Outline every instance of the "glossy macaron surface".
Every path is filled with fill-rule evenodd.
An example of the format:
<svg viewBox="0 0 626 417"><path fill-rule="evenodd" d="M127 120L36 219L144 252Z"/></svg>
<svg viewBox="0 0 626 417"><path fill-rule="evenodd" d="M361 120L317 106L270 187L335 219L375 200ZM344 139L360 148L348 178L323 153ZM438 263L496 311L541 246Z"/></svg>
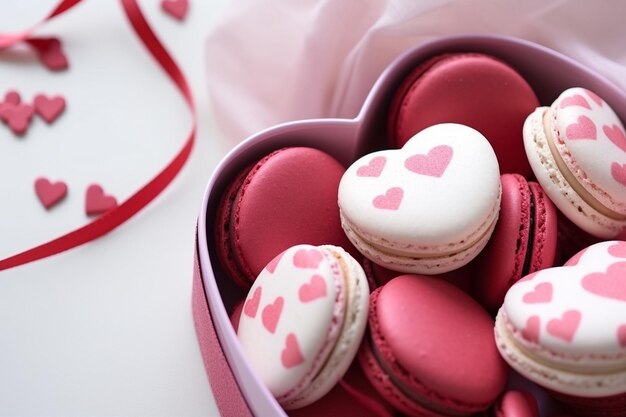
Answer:
<svg viewBox="0 0 626 417"><path fill-rule="evenodd" d="M394 400L398 403L414 402L428 410L441 410L442 415L457 413L470 413L485 409L494 401L504 387L508 371L493 342L493 320L477 302L453 285L439 279L425 276L403 275L392 280L372 294L369 321L369 347L363 347L359 357L366 373L379 390L403 393ZM378 365L377 370L367 364L373 357ZM384 387L390 383L394 388Z"/></svg>
<svg viewBox="0 0 626 417"><path fill-rule="evenodd" d="M519 156L523 154L523 146L521 130L525 118L539 103L533 90L523 77L513 68L501 60L489 55L474 53L456 53L436 56L416 67L399 88L392 104L389 123L392 146L401 147L416 133L429 126L440 123L460 123L474 128L482 133L491 143L498 157L503 173L516 172L526 176L530 175L531 171L527 161Z"/></svg>

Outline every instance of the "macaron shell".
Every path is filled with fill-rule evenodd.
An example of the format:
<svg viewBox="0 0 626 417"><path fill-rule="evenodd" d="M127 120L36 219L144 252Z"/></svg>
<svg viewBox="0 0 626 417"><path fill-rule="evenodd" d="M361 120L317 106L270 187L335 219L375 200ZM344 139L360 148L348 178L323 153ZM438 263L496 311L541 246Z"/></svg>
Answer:
<svg viewBox="0 0 626 417"><path fill-rule="evenodd" d="M281 149L272 153L257 163L247 175L237 196L230 227L232 251L236 262L249 281L253 281L263 268L275 255L296 244L305 243L314 245L329 244L340 246L354 251L349 241L341 229L336 200L338 184L345 170L335 159L323 152L313 148L296 147Z"/></svg>
<svg viewBox="0 0 626 417"><path fill-rule="evenodd" d="M550 109L545 107L540 107L528 116L523 127L524 146L528 160L538 181L545 192L561 212L577 226L586 232L599 238L610 239L620 235L626 226L626 221L618 220L606 216L587 203L572 187L559 167L548 144L548 140L544 126L544 116Z"/></svg>
<svg viewBox="0 0 626 417"><path fill-rule="evenodd" d="M595 94L583 88L570 88L562 93L551 106L550 117L551 127L555 145L568 168L585 190L607 207L623 216L626 215L626 133L621 121L608 104Z"/></svg>
<svg viewBox="0 0 626 417"><path fill-rule="evenodd" d="M339 187L339 205L341 210L342 224L348 234L353 233L358 237L350 236L354 244L360 240L392 257L439 257L458 253L478 244L492 230L499 208L500 188L498 163L491 147L485 138L476 130L457 124L443 124L431 127L419 133L400 150L379 151L362 157L350 166L342 178ZM398 269L393 266L384 265L392 269Z"/></svg>
<svg viewBox="0 0 626 417"><path fill-rule="evenodd" d="M329 356L339 336L343 324L345 307L345 285L336 261L322 250L309 245L297 245L277 256L261 273L251 288L245 302L238 329L238 336L242 347L251 365L257 372L259 376L279 402L288 401L305 389L322 367Z"/></svg>
<svg viewBox="0 0 626 417"><path fill-rule="evenodd" d="M532 175L526 159L518 157L523 154L521 130L525 118L539 103L535 94L527 82L510 66L498 59L487 55L468 53L460 53L436 56L418 67L408 76L398 90L391 107L390 122L390 133L392 146L402 147L414 134L431 125L450 122L463 124L474 128L487 137L494 149L503 172L516 172L526 176Z"/></svg>
<svg viewBox="0 0 626 417"><path fill-rule="evenodd" d="M512 390L504 393L500 399L499 399L494 411L495 417L539 417L537 403L530 393L516 390Z"/></svg>
<svg viewBox="0 0 626 417"><path fill-rule="evenodd" d="M626 305L626 242L611 241L599 243L588 248L566 266L546 269L530 275L517 282L508 292L496 323L496 336L498 347L509 364L519 372L536 383L562 393L587 397L603 397L626 391L626 335Z"/></svg>
<svg viewBox="0 0 626 417"><path fill-rule="evenodd" d="M477 302L457 288L447 282L434 278L405 275L394 279L373 293L370 300L370 333L375 355L388 375L388 379L403 391L410 391L412 397L422 398L419 402L435 413L471 413L486 409L497 397L506 383L507 369L493 342L493 321ZM466 384L469 379L473 384Z"/></svg>

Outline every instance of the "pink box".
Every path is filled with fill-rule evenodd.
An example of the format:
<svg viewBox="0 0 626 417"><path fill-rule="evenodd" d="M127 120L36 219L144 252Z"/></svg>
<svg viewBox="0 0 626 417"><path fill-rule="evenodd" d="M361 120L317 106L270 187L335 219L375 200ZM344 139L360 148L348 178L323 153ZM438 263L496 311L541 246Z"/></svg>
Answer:
<svg viewBox="0 0 626 417"><path fill-rule="evenodd" d="M264 416L287 416L283 410L255 375L244 356L229 320L228 313L235 302L245 296L225 275L217 262L213 240L213 221L220 196L234 175L250 163L272 151L285 146L310 146L326 151L347 166L359 156L374 149L378 139L386 137L387 115L391 97L403 78L413 68L430 57L445 52L477 52L491 54L507 62L520 72L534 89L542 105L549 105L564 89L575 86L587 88L599 94L612 106L622 120L626 120L626 93L603 77L565 56L539 45L513 38L490 36L462 36L442 38L420 44L397 59L384 71L373 87L357 117L353 119L323 119L292 122L273 127L251 136L231 151L216 168L207 186L199 218L194 268L193 301L193 312L197 334L209 379L221 414L226 417Z"/></svg>

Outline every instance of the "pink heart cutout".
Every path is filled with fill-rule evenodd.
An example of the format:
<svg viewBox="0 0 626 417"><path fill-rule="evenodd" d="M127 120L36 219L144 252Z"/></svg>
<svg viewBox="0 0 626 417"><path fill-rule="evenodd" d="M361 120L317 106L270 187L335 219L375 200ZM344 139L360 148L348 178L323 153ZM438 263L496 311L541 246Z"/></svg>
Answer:
<svg viewBox="0 0 626 417"><path fill-rule="evenodd" d="M247 300L244 306L243 311L245 315L251 318L255 318L257 313L260 302L262 292L262 288L259 285L255 290L252 297Z"/></svg>
<svg viewBox="0 0 626 417"><path fill-rule="evenodd" d="M49 98L42 94L38 94L34 99L34 107L36 112L48 123L52 123L63 111L65 109L66 103L64 98L60 96L56 96Z"/></svg>
<svg viewBox="0 0 626 417"><path fill-rule="evenodd" d="M5 95L4 99L4 103L7 103L15 105L19 104L21 101L21 97L20 95L17 91L13 90L9 90Z"/></svg>
<svg viewBox="0 0 626 417"><path fill-rule="evenodd" d="M270 333L274 333L281 315L284 304L284 299L280 296L275 299L273 303L265 306L262 312L262 321L263 325Z"/></svg>
<svg viewBox="0 0 626 417"><path fill-rule="evenodd" d="M184 20L187 13L189 4L188 5L188 0L163 0L161 4L163 10L170 15L175 18L181 21Z"/></svg>
<svg viewBox="0 0 626 417"><path fill-rule="evenodd" d="M361 166L357 170L357 176L362 177L379 177L382 172L384 167L386 163L386 158L383 156L376 156L370 161L368 165Z"/></svg>
<svg viewBox="0 0 626 417"><path fill-rule="evenodd" d="M375 208L389 210L397 210L402 202L403 196L403 192L402 188L398 187L393 187L388 189L384 195L379 195L374 198L372 203Z"/></svg>
<svg viewBox="0 0 626 417"><path fill-rule="evenodd" d="M312 301L316 299L325 297L327 294L326 282L322 276L316 274L311 277L309 283L304 283L299 289L299 297L300 301L304 303Z"/></svg>
<svg viewBox="0 0 626 417"><path fill-rule="evenodd" d="M281 353L281 362L285 368L291 368L301 364L304 362L304 358L301 352L297 338L294 333L289 333L285 340L285 346Z"/></svg>
<svg viewBox="0 0 626 417"><path fill-rule="evenodd" d="M603 297L626 302L626 262L616 262L608 267L606 273L601 272L591 273L585 276L581 282L584 289L593 294Z"/></svg>
<svg viewBox="0 0 626 417"><path fill-rule="evenodd" d="M323 259L323 255L319 250L315 249L300 249L294 254L293 258L293 262L294 266L298 268L311 269L316 269L319 265Z"/></svg>
<svg viewBox="0 0 626 417"><path fill-rule="evenodd" d="M613 178L619 183L625 186L626 186L626 164L621 164L617 162L613 162L611 166L611 173Z"/></svg>
<svg viewBox="0 0 626 417"><path fill-rule="evenodd" d="M96 184L93 184L88 187L86 194L85 205L86 214L90 216L104 213L116 207L117 207L117 201L114 197L105 194L101 186Z"/></svg>
<svg viewBox="0 0 626 417"><path fill-rule="evenodd" d="M8 125L13 132L18 135L22 135L26 132L34 114L34 108L30 105L21 103L16 105L12 104L5 104L2 109L0 116Z"/></svg>
<svg viewBox="0 0 626 417"><path fill-rule="evenodd" d="M418 174L436 177L441 177L445 172L453 156L453 149L447 145L440 145L431 149L426 155L422 154L416 154L406 159L405 166L409 170Z"/></svg>
<svg viewBox="0 0 626 417"><path fill-rule="evenodd" d="M618 242L608 248L608 250L609 254L615 257L622 258L626 258L626 242Z"/></svg>
<svg viewBox="0 0 626 417"><path fill-rule="evenodd" d="M528 318L526 324L525 328L521 330L521 334L523 338L530 342L537 343L539 342L540 324L540 317L535 315Z"/></svg>
<svg viewBox="0 0 626 417"><path fill-rule="evenodd" d="M552 300L553 288L551 283L545 282L536 285L533 291L526 293L523 297L523 302L532 304L539 303L548 303Z"/></svg>
<svg viewBox="0 0 626 417"><path fill-rule="evenodd" d="M602 107L603 103L603 99L593 92L588 90L585 90L587 94L598 106Z"/></svg>
<svg viewBox="0 0 626 417"><path fill-rule="evenodd" d="M269 272L273 274L275 271L281 259L284 254L284 251L278 255L271 260L266 266L266 268Z"/></svg>
<svg viewBox="0 0 626 417"><path fill-rule="evenodd" d="M568 97L564 98L561 102L560 104L560 108L565 108L571 106L578 106L583 107L588 109L592 109L591 108L589 104L582 95L578 94Z"/></svg>
<svg viewBox="0 0 626 417"><path fill-rule="evenodd" d="M69 66L68 60L63 50L61 41L56 38L31 38L26 41L36 50L41 62L50 70L55 71L67 69Z"/></svg>
<svg viewBox="0 0 626 417"><path fill-rule="evenodd" d="M48 209L60 202L67 194L67 185L63 181L51 182L46 178L41 177L36 180L34 184L36 195L45 208Z"/></svg>
<svg viewBox="0 0 626 417"><path fill-rule="evenodd" d="M553 319L550 320L547 325L547 332L553 336L563 340L567 342L571 342L580 323L581 319L581 313L577 310L569 310L564 312L561 318Z"/></svg>
<svg viewBox="0 0 626 417"><path fill-rule="evenodd" d="M611 125L613 126L604 125L603 130L606 135L610 140L613 143L617 146L623 151L626 152L626 135L622 129L616 124Z"/></svg>
<svg viewBox="0 0 626 417"><path fill-rule="evenodd" d="M626 324L619 326L618 329L617 333L618 341L621 347L626 347Z"/></svg>
<svg viewBox="0 0 626 417"><path fill-rule="evenodd" d="M597 140L597 132L595 124L589 117L582 115L577 118L577 123L570 124L566 129L566 135L567 139L572 140L580 139Z"/></svg>

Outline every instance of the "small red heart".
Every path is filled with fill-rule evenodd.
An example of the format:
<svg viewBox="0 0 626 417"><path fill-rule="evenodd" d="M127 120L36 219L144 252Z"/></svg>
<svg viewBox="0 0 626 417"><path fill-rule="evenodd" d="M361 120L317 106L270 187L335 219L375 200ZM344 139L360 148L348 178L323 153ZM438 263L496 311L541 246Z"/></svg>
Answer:
<svg viewBox="0 0 626 417"><path fill-rule="evenodd" d="M561 318L551 319L547 325L547 331L551 335L567 342L571 342L580 323L581 319L581 313L577 310L569 310L564 312Z"/></svg>
<svg viewBox="0 0 626 417"><path fill-rule="evenodd" d="M67 185L63 181L51 182L46 178L40 177L34 183L35 190L37 197L47 210L62 200L67 194Z"/></svg>
<svg viewBox="0 0 626 417"><path fill-rule="evenodd" d="M403 198L403 192L402 188L398 187L393 187L388 189L384 195L378 195L373 199L372 203L375 208L389 210L398 210L399 207Z"/></svg>
<svg viewBox="0 0 626 417"><path fill-rule="evenodd" d="M38 55L41 62L50 70L55 71L67 69L69 66L68 60L63 50L61 41L57 38L31 38L25 41L34 48Z"/></svg>
<svg viewBox="0 0 626 417"><path fill-rule="evenodd" d="M529 342L538 343L539 339L540 327L540 317L535 315L528 318L526 323L526 327L520 331L523 338L529 341Z"/></svg>
<svg viewBox="0 0 626 417"><path fill-rule="evenodd" d="M626 135L622 129L616 124L611 125L613 126L604 125L603 130L606 135L610 140L613 143L617 146L623 151L626 152Z"/></svg>
<svg viewBox="0 0 626 417"><path fill-rule="evenodd" d="M263 325L272 335L275 331L283 309L284 301L283 297L278 296L273 303L265 306L262 312L262 321Z"/></svg>
<svg viewBox="0 0 626 417"><path fill-rule="evenodd" d="M301 364L304 362L304 358L301 352L297 338L294 333L289 333L285 340L285 346L281 353L281 362L285 368L291 368Z"/></svg>
<svg viewBox="0 0 626 417"><path fill-rule="evenodd" d="M252 318L256 317L256 316L260 302L262 291L262 287L257 287L252 297L247 300L244 306L243 311L245 315Z"/></svg>
<svg viewBox="0 0 626 417"><path fill-rule="evenodd" d="M582 115L577 118L577 123L573 123L566 127L566 135L568 140L582 139L597 140L597 133L595 123L587 116Z"/></svg>
<svg viewBox="0 0 626 417"><path fill-rule="evenodd" d="M426 154L416 154L406 159L405 166L409 170L418 174L436 177L441 177L445 172L453 157L453 148L447 145L440 145L433 148Z"/></svg>
<svg viewBox="0 0 626 417"><path fill-rule="evenodd" d="M294 266L298 268L317 269L323 258L322 253L316 249L300 249L294 254L293 261Z"/></svg>
<svg viewBox="0 0 626 417"><path fill-rule="evenodd" d="M181 21L185 18L188 11L188 0L163 0L161 4L163 10L170 15L175 18Z"/></svg>
<svg viewBox="0 0 626 417"><path fill-rule="evenodd" d="M105 194L101 186L96 184L92 184L87 189L85 203L86 214L90 216L94 215L98 215L117 207L117 202L114 197Z"/></svg>
<svg viewBox="0 0 626 417"><path fill-rule="evenodd" d="M0 116L14 133L21 136L26 132L32 119L34 113L34 109L31 105L25 104L4 104Z"/></svg>
<svg viewBox="0 0 626 417"><path fill-rule="evenodd" d="M384 167L386 163L386 158L383 156L377 156L372 159L367 165L362 166L357 169L357 176L362 177L379 177L382 172Z"/></svg>
<svg viewBox="0 0 626 417"><path fill-rule="evenodd" d="M545 282L536 285L533 291L526 293L523 297L523 302L532 304L537 303L549 303L552 299L552 295L553 291L552 284Z"/></svg>
<svg viewBox="0 0 626 417"><path fill-rule="evenodd" d="M322 276L316 274L311 277L309 283L304 283L299 289L299 298L301 302L308 302L312 301L316 299L325 297L327 293L326 283Z"/></svg>
<svg viewBox="0 0 626 417"><path fill-rule="evenodd" d="M47 123L51 123L64 111L66 104L65 99L60 96L48 97L42 94L37 94L34 99L34 106L35 110Z"/></svg>

